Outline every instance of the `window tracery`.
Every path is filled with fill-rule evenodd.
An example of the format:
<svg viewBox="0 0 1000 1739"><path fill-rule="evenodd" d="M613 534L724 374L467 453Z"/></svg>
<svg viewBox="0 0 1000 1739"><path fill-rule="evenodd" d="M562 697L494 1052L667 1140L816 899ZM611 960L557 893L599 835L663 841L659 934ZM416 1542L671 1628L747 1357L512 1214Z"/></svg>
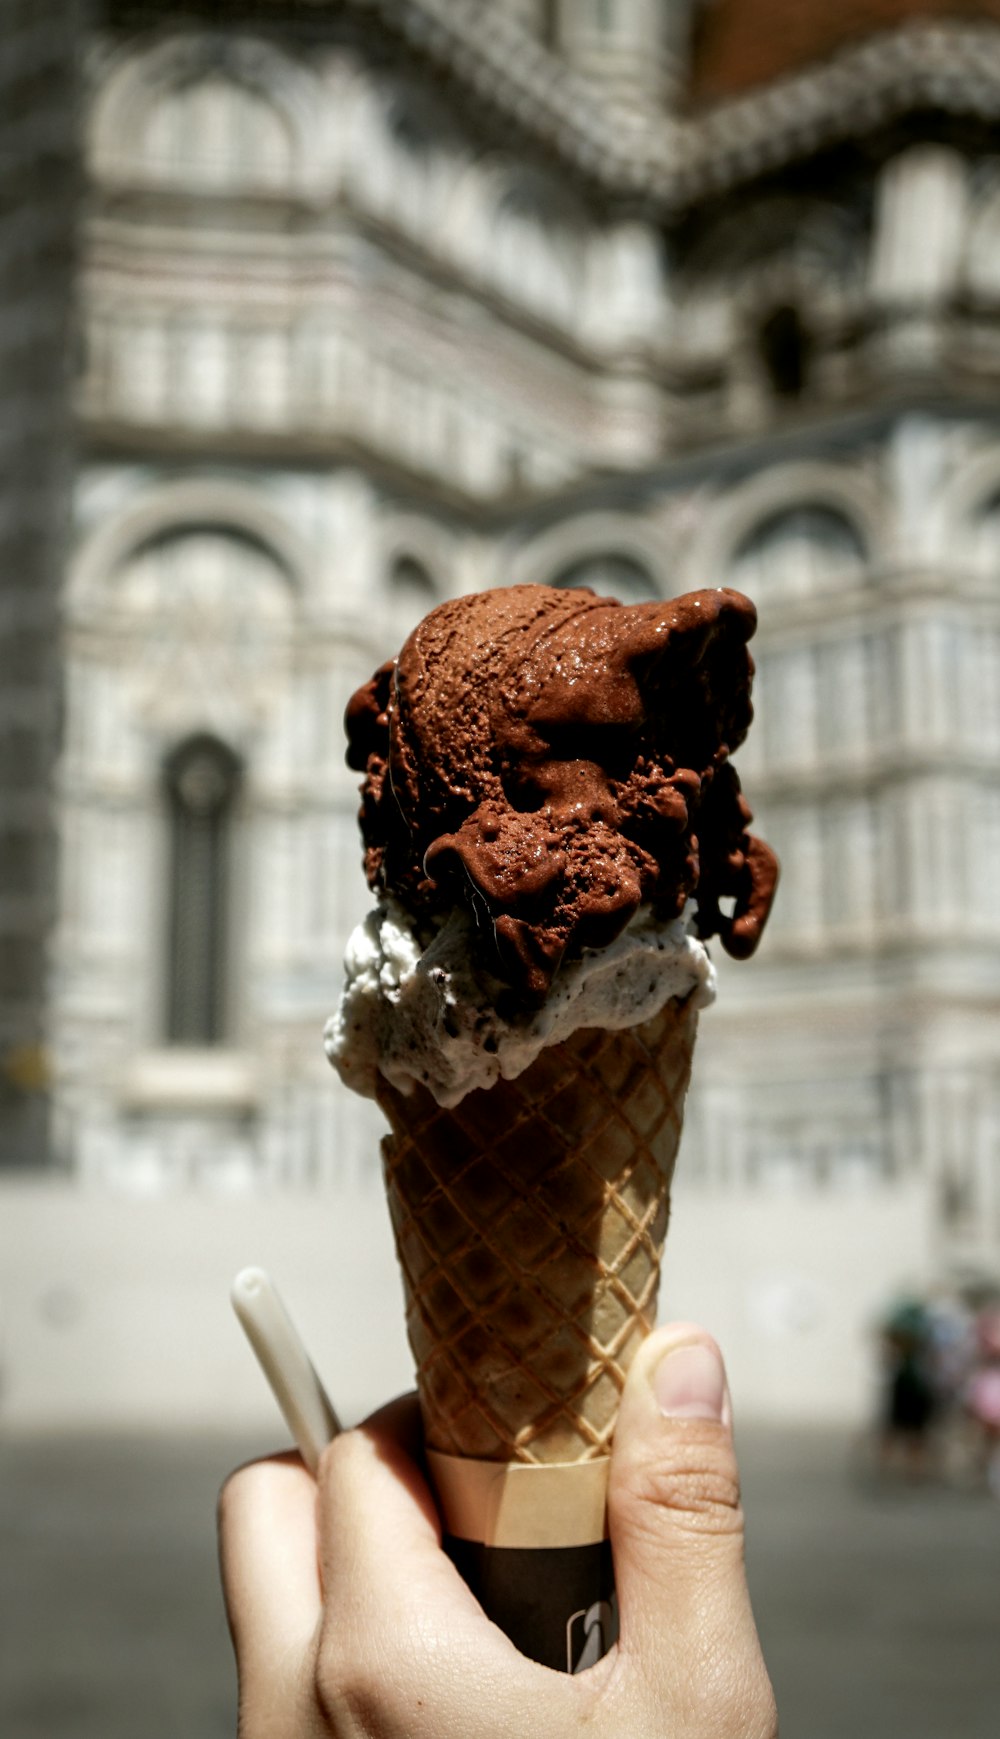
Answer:
<svg viewBox="0 0 1000 1739"><path fill-rule="evenodd" d="M744 537L733 560L730 583L762 605L771 600L810 595L825 589L830 585L857 581L864 573L868 556L860 534L843 512L822 503L803 503L773 512Z"/></svg>
<svg viewBox="0 0 1000 1739"><path fill-rule="evenodd" d="M138 140L139 159L148 179L208 191L280 190L290 182L293 164L293 143L288 125L278 109L261 94L222 72L212 72L188 80L160 94L150 107Z"/></svg>

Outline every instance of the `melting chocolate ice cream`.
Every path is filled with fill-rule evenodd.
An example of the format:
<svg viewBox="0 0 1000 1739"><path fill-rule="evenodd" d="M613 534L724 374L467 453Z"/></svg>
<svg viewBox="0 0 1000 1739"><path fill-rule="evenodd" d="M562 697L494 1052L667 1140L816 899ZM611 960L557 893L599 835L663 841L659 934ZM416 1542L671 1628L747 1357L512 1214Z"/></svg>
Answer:
<svg viewBox="0 0 1000 1739"><path fill-rule="evenodd" d="M744 958L756 948L773 899L778 863L768 846L747 831L752 818L729 758L748 732L753 664L747 645L757 623L753 604L732 589L704 590L672 600L626 606L588 591L518 586L459 598L431 611L391 661L354 695L347 712L348 764L365 775L361 817L368 882L419 918L465 906L474 917L492 968L528 1005L541 1003L561 962L613 940L643 904L668 921L695 897L701 938L718 934L729 954Z"/></svg>

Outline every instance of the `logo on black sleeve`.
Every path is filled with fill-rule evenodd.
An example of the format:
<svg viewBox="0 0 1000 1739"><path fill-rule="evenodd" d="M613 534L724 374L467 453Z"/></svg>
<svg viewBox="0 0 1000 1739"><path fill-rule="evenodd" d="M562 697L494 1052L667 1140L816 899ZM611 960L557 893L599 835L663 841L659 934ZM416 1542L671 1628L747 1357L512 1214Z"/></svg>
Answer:
<svg viewBox="0 0 1000 1739"><path fill-rule="evenodd" d="M592 1666L606 1654L618 1637L618 1615L616 1598L613 1594L611 1599L597 1601L588 1608L574 1612L567 1624L567 1671L572 1674L581 1672Z"/></svg>

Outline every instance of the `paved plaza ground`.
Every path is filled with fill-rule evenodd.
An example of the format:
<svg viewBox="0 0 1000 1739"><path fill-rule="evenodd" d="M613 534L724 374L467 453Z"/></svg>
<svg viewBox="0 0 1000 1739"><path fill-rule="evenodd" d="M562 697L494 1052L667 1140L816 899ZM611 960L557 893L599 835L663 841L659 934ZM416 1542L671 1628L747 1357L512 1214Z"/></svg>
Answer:
<svg viewBox="0 0 1000 1739"><path fill-rule="evenodd" d="M268 1445L241 1441L55 1437L0 1441L0 1735L19 1739L234 1739L234 1679L215 1571L213 1521L215 1494L227 1467ZM783 1739L996 1739L1000 1706L1000 1504L981 1494L903 1485L879 1489L856 1477L848 1444L819 1435L746 1429L739 1439L750 1531L750 1577L755 1606L778 1697Z"/></svg>

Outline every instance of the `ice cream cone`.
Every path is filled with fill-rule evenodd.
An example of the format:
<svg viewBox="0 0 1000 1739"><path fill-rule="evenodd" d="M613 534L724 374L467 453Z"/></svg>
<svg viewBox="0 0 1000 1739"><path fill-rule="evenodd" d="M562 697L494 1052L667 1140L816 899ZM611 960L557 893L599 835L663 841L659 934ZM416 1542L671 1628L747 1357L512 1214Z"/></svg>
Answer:
<svg viewBox="0 0 1000 1739"><path fill-rule="evenodd" d="M625 1375L637 1347L654 1324L661 1258L697 1021L693 998L671 1002L641 1026L614 1031L586 1029L545 1050L521 1076L469 1094L453 1109L443 1109L421 1086L405 1096L382 1081L379 1098L393 1130L383 1143L387 1191L405 1289L407 1322L429 1449L453 1456L510 1463L577 1463L607 1457Z"/></svg>
<svg viewBox="0 0 1000 1739"><path fill-rule="evenodd" d="M364 774L361 820L367 878L379 901L349 942L345 991L327 1029L327 1051L347 1084L380 1101L391 1127L383 1155L432 1476L447 1548L488 1614L533 1658L576 1671L597 1657L614 1633L614 1604L604 1505L611 1442L627 1369L654 1321L671 1186L699 1007L715 994L706 942L715 934L737 959L756 947L778 876L774 855L746 830L751 817L729 758L749 729L753 604L725 587L627 606L592 594L522 584L441 603L348 703L349 764Z"/></svg>

